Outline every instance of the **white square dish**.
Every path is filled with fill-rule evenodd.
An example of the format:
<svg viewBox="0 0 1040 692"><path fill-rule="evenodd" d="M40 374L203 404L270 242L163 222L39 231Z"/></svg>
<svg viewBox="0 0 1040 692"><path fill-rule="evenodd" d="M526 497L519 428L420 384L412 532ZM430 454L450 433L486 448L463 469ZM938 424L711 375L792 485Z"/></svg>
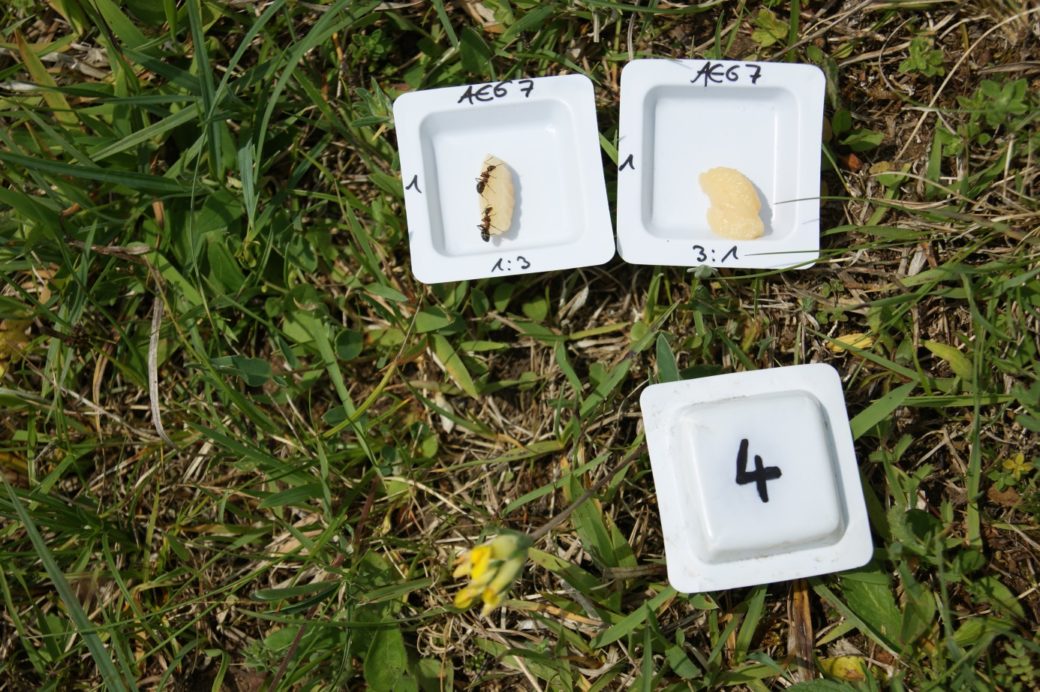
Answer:
<svg viewBox="0 0 1040 692"><path fill-rule="evenodd" d="M630 62L622 71L619 134L619 165L617 200L618 251L626 262L638 264L764 268L808 267L819 257L819 206L821 144L825 77L817 67L803 64L725 61L648 59ZM712 233L706 218L709 201L699 184L698 175L717 166L736 169L752 182L759 196L765 235L753 240L731 240Z"/></svg>
<svg viewBox="0 0 1040 692"><path fill-rule="evenodd" d="M826 364L813 364L740 373L648 386L640 401L663 529L669 582L680 592L711 591L793 579L859 567L868 562L874 549L838 372Z"/></svg>
<svg viewBox="0 0 1040 692"><path fill-rule="evenodd" d="M580 74L425 90L401 95L393 105L402 175L413 274L424 284L558 270L603 264L613 257L615 248L601 161L592 82ZM482 240L477 182L484 159L490 154L508 163L515 188L515 210L509 232Z"/></svg>

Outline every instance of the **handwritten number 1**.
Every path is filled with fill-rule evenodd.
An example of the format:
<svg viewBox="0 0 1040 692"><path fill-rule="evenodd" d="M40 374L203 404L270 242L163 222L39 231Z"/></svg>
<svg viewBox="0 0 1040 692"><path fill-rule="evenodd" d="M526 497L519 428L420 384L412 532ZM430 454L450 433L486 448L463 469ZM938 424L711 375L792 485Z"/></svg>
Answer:
<svg viewBox="0 0 1040 692"><path fill-rule="evenodd" d="M754 455L754 471L747 472L749 440L745 438L741 440L737 457L737 463L736 484L741 485L755 483L758 494L762 502L766 503L769 501L767 485L767 481L779 479L782 475L780 467L770 466L764 466L762 458L758 455Z"/></svg>
<svg viewBox="0 0 1040 692"><path fill-rule="evenodd" d="M512 270L513 259L504 258L500 257L492 267L491 272L493 273L497 271L507 272ZM520 270L524 271L528 269L532 266L529 260L522 255L517 255L515 258Z"/></svg>

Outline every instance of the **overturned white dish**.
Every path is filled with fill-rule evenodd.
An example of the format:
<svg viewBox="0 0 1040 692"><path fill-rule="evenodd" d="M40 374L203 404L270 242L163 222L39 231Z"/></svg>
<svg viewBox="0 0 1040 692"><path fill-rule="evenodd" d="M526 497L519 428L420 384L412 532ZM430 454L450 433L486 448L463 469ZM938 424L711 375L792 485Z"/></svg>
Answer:
<svg viewBox="0 0 1040 692"><path fill-rule="evenodd" d="M840 379L829 365L815 364L776 368L653 385L643 391L640 401L663 530L669 582L680 592L700 592L776 582L859 567L868 562L874 549Z"/></svg>

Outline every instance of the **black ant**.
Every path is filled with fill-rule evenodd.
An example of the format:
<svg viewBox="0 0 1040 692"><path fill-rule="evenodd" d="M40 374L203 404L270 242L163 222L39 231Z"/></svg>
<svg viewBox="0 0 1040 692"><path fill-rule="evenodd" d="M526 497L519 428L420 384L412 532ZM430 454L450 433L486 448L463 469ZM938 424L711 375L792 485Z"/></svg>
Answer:
<svg viewBox="0 0 1040 692"><path fill-rule="evenodd" d="M482 172L480 176L477 180L476 191L477 189L478 194L482 194L492 172L497 166L497 164L493 164L487 166Z"/></svg>
<svg viewBox="0 0 1040 692"><path fill-rule="evenodd" d="M482 222L478 226L481 232L481 237L484 242L489 242L490 237L492 206L487 206L484 210L482 218Z"/></svg>

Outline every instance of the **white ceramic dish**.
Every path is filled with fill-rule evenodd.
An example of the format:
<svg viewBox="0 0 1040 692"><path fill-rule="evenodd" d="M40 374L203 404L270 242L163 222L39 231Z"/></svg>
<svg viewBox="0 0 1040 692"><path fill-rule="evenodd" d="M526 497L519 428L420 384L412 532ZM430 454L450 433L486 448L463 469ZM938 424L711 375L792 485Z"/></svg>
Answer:
<svg viewBox="0 0 1040 692"><path fill-rule="evenodd" d="M664 536L669 583L681 592L700 592L768 583L855 568L870 560L873 546L840 379L833 367L821 364L777 368L654 385L645 389L640 400Z"/></svg>
<svg viewBox="0 0 1040 692"><path fill-rule="evenodd" d="M568 75L418 91L402 95L393 104L401 167L413 274L425 284L575 268L602 264L612 259L615 248L601 161L592 82L582 75ZM490 154L507 162L513 173L516 207L509 231L486 242L481 239L477 181L485 157Z"/></svg>
<svg viewBox="0 0 1040 692"><path fill-rule="evenodd" d="M808 267L819 257L819 207L821 140L825 81L822 71L808 64L655 59L631 61L622 71L617 206L618 251L626 262L638 264L764 268ZM709 200L699 186L698 175L718 166L734 168L750 179L760 194L765 235L752 241L732 241L713 234L705 219Z"/></svg>

